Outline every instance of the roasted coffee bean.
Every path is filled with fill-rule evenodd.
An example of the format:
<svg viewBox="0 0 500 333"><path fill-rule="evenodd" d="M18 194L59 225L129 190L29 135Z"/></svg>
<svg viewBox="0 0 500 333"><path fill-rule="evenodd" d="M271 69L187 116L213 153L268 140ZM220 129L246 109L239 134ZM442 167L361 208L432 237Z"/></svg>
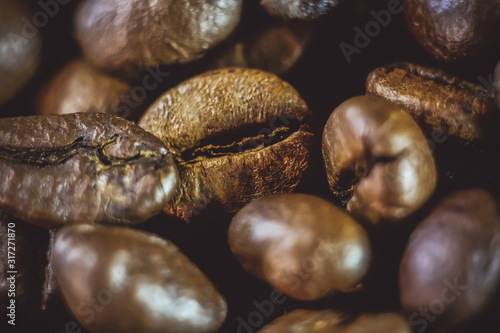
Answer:
<svg viewBox="0 0 500 333"><path fill-rule="evenodd" d="M261 0L261 5L272 15L278 16L287 19L301 19L310 20L315 19L323 15L327 14L330 10L332 8L339 4L340 0Z"/></svg>
<svg viewBox="0 0 500 333"><path fill-rule="evenodd" d="M140 68L161 64L184 63L198 59L208 50L223 40L229 35L239 22L242 8L242 0L210 0L206 1L190 0L150 2L138 0L86 0L81 5L76 14L76 34L86 56L95 64L108 70L120 70L124 68Z"/></svg>
<svg viewBox="0 0 500 333"><path fill-rule="evenodd" d="M294 310L275 320L270 324L264 327L259 333L362 333L412 333L412 330L408 323L407 319L400 315L395 313L366 314L358 316L349 315L335 312L331 310Z"/></svg>
<svg viewBox="0 0 500 333"><path fill-rule="evenodd" d="M500 16L498 0L480 0L460 1L438 0L404 0L403 5L406 21L411 32L418 42L430 53L439 60L452 61L479 54L487 48L497 36L498 26Z"/></svg>
<svg viewBox="0 0 500 333"><path fill-rule="evenodd" d="M41 59L41 38L39 34L29 30L29 38L26 38L26 33L23 33L26 25L22 18L31 17L31 12L25 1L0 0L0 104L4 103L18 93L24 86L34 75Z"/></svg>
<svg viewBox="0 0 500 333"><path fill-rule="evenodd" d="M400 266L400 293L403 306L408 310L417 313L423 308L430 309L436 323L445 326L458 323L477 313L486 306L500 286L500 213L493 197L483 190L472 189L455 193L444 199L416 229L411 235ZM424 319L421 315L413 316L414 323Z"/></svg>
<svg viewBox="0 0 500 333"><path fill-rule="evenodd" d="M159 212L170 199L176 188L178 176L172 157L160 140L133 123L111 115L92 113L21 117L0 119L0 208L7 213L25 221L45 227L54 227L72 223L106 223L127 224L141 222Z"/></svg>
<svg viewBox="0 0 500 333"><path fill-rule="evenodd" d="M262 70L280 75L288 71L300 58L311 35L311 30L310 26L303 24L290 24L282 23L267 28L250 37L232 44L228 47L211 63L210 67L215 68L235 67L254 68Z"/></svg>
<svg viewBox="0 0 500 333"><path fill-rule="evenodd" d="M229 230L229 243L232 251L241 263L247 270L293 298L304 300L313 300L329 295L336 290L349 291L357 286L368 270L371 254L368 237L363 228L347 214L326 200L311 195L299 194L279 194L256 199L240 210L232 220Z"/></svg>
<svg viewBox="0 0 500 333"><path fill-rule="evenodd" d="M77 60L72 62L62 69L47 85L41 95L38 111L41 114L64 114L81 112L104 113L112 114L120 116L124 118L134 118L133 111L139 111L139 101L132 98L131 91L132 87L128 83L101 72L85 61L81 60Z"/></svg>
<svg viewBox="0 0 500 333"><path fill-rule="evenodd" d="M52 261L66 301L69 307L81 324L94 333L106 332L133 333L139 332L190 333L215 332L222 324L226 317L227 307L225 300L201 271L170 242L155 235L125 228L83 225L65 227L57 232Z"/></svg>
<svg viewBox="0 0 500 333"><path fill-rule="evenodd" d="M196 212L211 205L233 213L252 199L261 196L275 193L292 191L302 178L310 163L313 134L309 132L307 120L311 114L305 102L293 87L271 74L257 70L241 69L221 69L201 74L184 82L165 93L146 111L139 124L144 128L162 139L177 161L181 179L180 187L171 203L164 209L167 213L188 219Z"/></svg>
<svg viewBox="0 0 500 333"><path fill-rule="evenodd" d="M358 96L345 101L333 111L324 129L322 148L329 185L334 194L347 203L347 210L356 216L367 220L372 223L377 223L382 220L400 220L418 209L432 194L436 185L437 172L431 151L425 138L415 121L402 109L396 104L375 96Z"/></svg>
<svg viewBox="0 0 500 333"><path fill-rule="evenodd" d="M399 63L378 67L367 76L366 87L367 93L379 96L394 102L403 108L424 127L436 133L440 133L468 141L484 137L487 120L497 113L497 109L492 93L482 86L470 83L448 74L441 70L408 63Z"/></svg>

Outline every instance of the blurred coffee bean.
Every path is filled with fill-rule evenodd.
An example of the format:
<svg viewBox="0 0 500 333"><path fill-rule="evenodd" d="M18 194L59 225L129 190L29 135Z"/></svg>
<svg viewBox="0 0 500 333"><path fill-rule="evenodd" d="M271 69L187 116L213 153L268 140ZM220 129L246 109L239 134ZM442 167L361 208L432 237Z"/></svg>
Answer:
<svg viewBox="0 0 500 333"><path fill-rule="evenodd" d="M95 113L96 112L112 114L129 119L134 118L134 111L139 111L139 105L138 101L132 98L131 91L132 87L127 83L104 73L95 68L87 62L83 60L76 60L66 66L49 82L40 95L40 102L37 110L39 114L63 114L83 112Z"/></svg>
<svg viewBox="0 0 500 333"><path fill-rule="evenodd" d="M494 100L493 93L484 87L476 84L471 83L450 75L441 70L409 63L399 63L378 67L369 74L366 81L366 89L367 93L379 96L394 102L403 108L426 129L435 133L439 132L443 135L451 136L468 141L484 137L488 121L498 112Z"/></svg>
<svg viewBox="0 0 500 333"><path fill-rule="evenodd" d="M483 190L473 189L456 192L444 199L416 229L411 235L400 266L400 291L402 304L412 314L410 319L420 327L434 323L440 326L447 326L461 322L482 310L492 298L500 285L500 213L493 197Z"/></svg>
<svg viewBox="0 0 500 333"><path fill-rule="evenodd" d="M336 312L332 310L294 310L275 320L270 324L264 327L259 333L363 333L412 333L412 330L408 323L406 318L398 314L394 313L366 314L355 316Z"/></svg>
<svg viewBox="0 0 500 333"><path fill-rule="evenodd" d="M75 223L105 223L128 224L141 222L160 212L170 199L177 187L178 175L172 157L160 140L133 123L115 116L96 113L80 113L76 114L21 117L0 119L0 208L9 214L25 221L49 228Z"/></svg>
<svg viewBox="0 0 500 333"><path fill-rule="evenodd" d="M208 50L226 38L233 30L239 22L242 8L242 0L210 0L206 1L188 0L151 2L139 0L85 0L81 4L75 18L76 34L85 55L92 63L107 70L116 71L133 68L143 68L160 64L185 63L198 59Z"/></svg>
<svg viewBox="0 0 500 333"><path fill-rule="evenodd" d="M34 75L41 59L41 38L33 24L29 21L32 16L31 11L25 1L0 0L0 104L6 102L19 92Z"/></svg>
<svg viewBox="0 0 500 333"><path fill-rule="evenodd" d="M498 34L494 33L498 31L500 18L500 3L496 0L478 0L460 1L438 0L403 0L404 11L408 27L418 43L436 58L445 61L453 61L480 54L488 48L493 41L498 40Z"/></svg>
<svg viewBox="0 0 500 333"><path fill-rule="evenodd" d="M169 333L192 333L215 332L222 325L227 313L227 306L225 300L200 270L184 256L174 244L153 234L123 228L83 225L65 227L57 232L52 258L55 271L66 301L69 307L81 324L94 333L160 332Z"/></svg>
<svg viewBox="0 0 500 333"><path fill-rule="evenodd" d="M145 113L138 124L160 138L174 155L180 174L180 187L171 203L165 208L166 212L186 220L208 206L218 207L227 212L234 212L255 197L282 192L291 192L299 183L310 164L313 135L309 129L308 121L311 114L305 102L293 87L272 74L257 70L232 68L211 71L194 77L164 93Z"/></svg>
<svg viewBox="0 0 500 333"><path fill-rule="evenodd" d="M329 295L337 290L349 291L355 288L367 272L371 256L371 251L367 234L361 226L339 208L321 198L303 194L282 194L255 199L239 211L232 220L229 230L229 244L233 252L245 269L291 297L302 300L314 300Z"/></svg>
<svg viewBox="0 0 500 333"><path fill-rule="evenodd" d="M309 20L316 19L321 16L326 14L334 7L340 3L340 0L261 0L261 4L265 9L268 12L272 15L280 17L284 19L298 19Z"/></svg>
<svg viewBox="0 0 500 333"><path fill-rule="evenodd" d="M415 211L427 201L436 187L437 173L432 153L422 132L412 117L396 104L375 96L358 96L345 101L333 111L324 129L322 149L330 189L347 204L347 210L355 216L365 219L372 223L378 223L382 220L398 221Z"/></svg>

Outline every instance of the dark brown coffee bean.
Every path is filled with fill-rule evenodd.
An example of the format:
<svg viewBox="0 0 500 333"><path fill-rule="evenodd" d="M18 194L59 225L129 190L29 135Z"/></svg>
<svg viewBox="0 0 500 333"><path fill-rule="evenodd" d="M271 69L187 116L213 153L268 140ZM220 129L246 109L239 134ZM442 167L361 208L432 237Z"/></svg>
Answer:
<svg viewBox="0 0 500 333"><path fill-rule="evenodd" d="M132 98L131 91L132 87L125 82L101 72L85 61L81 60L77 60L72 62L62 69L47 85L40 96L41 98L38 108L38 113L43 114L64 114L82 112L96 112L112 114L130 119L134 117L133 111L138 111L139 101Z"/></svg>
<svg viewBox="0 0 500 333"><path fill-rule="evenodd" d="M294 310L275 320L270 324L264 327L259 333L363 333L413 333L409 325L407 319L400 315L395 313L368 314L357 316L339 313L332 310Z"/></svg>
<svg viewBox="0 0 500 333"><path fill-rule="evenodd" d="M31 12L24 1L0 0L0 104L4 103L18 93L33 76L41 59L41 37L37 32L26 28L23 19L32 17Z"/></svg>
<svg viewBox="0 0 500 333"><path fill-rule="evenodd" d="M442 201L426 219L420 223L411 235L400 266L400 293L403 306L409 311L419 312L422 308L430 309L436 323L445 326L458 323L477 313L486 305L500 285L500 213L494 199L487 192L480 190L468 190L454 193ZM413 319L419 319L420 314Z"/></svg>
<svg viewBox="0 0 500 333"><path fill-rule="evenodd" d="M239 69L223 69L205 73L190 79L168 91L154 103L140 120L141 126L162 139L177 161L181 179L181 185L174 199L165 209L167 213L186 219L210 205L220 207L229 212L234 212L252 199L261 196L275 193L292 191L298 184L310 163L313 134L308 131L307 119L311 114L305 102L293 87L271 74L257 70Z"/></svg>
<svg viewBox="0 0 500 333"><path fill-rule="evenodd" d="M418 42L430 53L439 60L452 61L479 54L492 42L498 30L499 16L499 2L495 0L480 0L460 1L438 0L404 0L403 7L408 27Z"/></svg>
<svg viewBox="0 0 500 333"><path fill-rule="evenodd" d="M313 300L329 295L338 290L347 291L354 289L367 272L371 256L371 251L367 234L361 226L339 208L321 198L303 194L281 194L256 199L241 209L232 220L229 230L229 244L233 252L245 269L291 297L302 300Z"/></svg>
<svg viewBox="0 0 500 333"><path fill-rule="evenodd" d="M333 193L347 203L347 210L353 214L374 223L384 220L399 220L414 212L427 201L435 189L437 173L433 157L427 141L415 121L402 109L396 104L375 96L358 96L345 101L335 109L328 120L324 130L322 147L328 181Z"/></svg>
<svg viewBox="0 0 500 333"><path fill-rule="evenodd" d="M176 188L178 176L172 157L160 140L133 123L114 116L94 113L77 113L79 114L21 117L0 119L0 208L9 214L26 221L46 227L53 227L74 223L106 223L129 224L143 221L160 211L170 199Z"/></svg>
<svg viewBox="0 0 500 333"><path fill-rule="evenodd" d="M206 1L190 0L153 2L137 0L86 0L81 5L76 14L76 34L86 56L95 64L108 70L119 70L125 68L140 68L161 64L184 63L198 59L208 50L223 40L229 35L239 22L242 8L242 0L210 0Z"/></svg>
<svg viewBox="0 0 500 333"><path fill-rule="evenodd" d="M261 69L262 70L280 75L288 71L300 58L311 35L311 30L310 26L302 24L301 25L281 23L267 28L250 37L234 43L225 49L210 65L211 68L240 67Z"/></svg>
<svg viewBox="0 0 500 333"><path fill-rule="evenodd" d="M272 15L278 16L285 19L301 19L310 20L315 19L323 15L327 14L330 10L332 8L339 4L340 0L261 0L261 5Z"/></svg>
<svg viewBox="0 0 500 333"><path fill-rule="evenodd" d="M492 92L481 86L467 82L456 77L449 75L441 70L408 63L399 63L378 67L367 76L366 87L367 93L379 96L394 102L406 110L424 127L432 131L439 132L465 140L472 140L484 137L484 131L488 118L497 112Z"/></svg>
<svg viewBox="0 0 500 333"><path fill-rule="evenodd" d="M192 333L215 332L222 324L226 317L227 307L225 300L200 270L184 256L174 244L155 235L125 228L83 225L66 227L57 232L52 258L56 274L61 286L67 304L81 324L93 332L121 333L152 332Z"/></svg>

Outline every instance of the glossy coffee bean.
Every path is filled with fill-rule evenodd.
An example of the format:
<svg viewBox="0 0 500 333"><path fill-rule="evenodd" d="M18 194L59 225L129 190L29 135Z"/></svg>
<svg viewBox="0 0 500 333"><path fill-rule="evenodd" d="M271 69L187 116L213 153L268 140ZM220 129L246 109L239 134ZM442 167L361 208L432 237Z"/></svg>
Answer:
<svg viewBox="0 0 500 333"><path fill-rule="evenodd" d="M19 92L34 75L41 59L41 38L40 34L26 28L23 19L31 18L32 14L30 9L25 1L0 0L0 104L6 102ZM23 32L28 29L29 34Z"/></svg>
<svg viewBox="0 0 500 333"><path fill-rule="evenodd" d="M339 4L340 0L262 0L260 2L264 9L272 15L280 17L284 19L300 19L309 20L316 19L321 16L326 14L334 7Z"/></svg>
<svg viewBox="0 0 500 333"><path fill-rule="evenodd" d="M432 154L427 142L419 127L409 114L395 104L376 96L358 96L345 101L334 110L324 127L322 149L329 186L334 193L347 203L347 210L355 216L365 219L373 224L384 220L397 221L416 211L432 194L436 185L437 172Z"/></svg>
<svg viewBox="0 0 500 333"><path fill-rule="evenodd" d="M394 313L366 314L357 316L339 313L332 310L293 310L285 315L276 319L270 324L264 327L259 333L363 333L412 333L412 329L409 325L407 319L401 315Z"/></svg>
<svg viewBox="0 0 500 333"><path fill-rule="evenodd" d="M368 75L366 83L366 90L368 94L376 95L396 103L404 109L425 128L432 132L454 137L468 141L483 138L488 121L497 111L492 93L482 86L465 81L450 75L441 70L409 63L399 63L378 67Z"/></svg>
<svg viewBox="0 0 500 333"><path fill-rule="evenodd" d="M311 114L305 102L293 87L272 74L257 70L231 68L212 71L194 77L182 83L163 94L145 113L138 124L160 138L174 155L178 166L181 180L180 187L171 203L165 208L166 212L187 220L194 214L210 206L220 208L228 212L234 212L254 198L269 194L292 191L299 183L310 164L313 135L309 130L308 121Z"/></svg>
<svg viewBox="0 0 500 333"><path fill-rule="evenodd" d="M81 225L65 227L57 232L52 258L56 274L61 286L67 304L81 324L94 333L132 332L193 333L216 332L225 319L227 311L226 302L205 275L170 242L155 235L125 228Z"/></svg>
<svg viewBox="0 0 500 333"><path fill-rule="evenodd" d="M371 256L369 241L366 233L360 225L339 208L321 198L303 194L281 194L256 199L244 207L234 216L229 229L229 244L234 254L246 270L267 282L275 288L294 298L302 300L313 300L329 295L337 290L349 291L358 286L368 269Z"/></svg>
<svg viewBox="0 0 500 333"><path fill-rule="evenodd" d="M126 118L133 118L133 113L134 109L138 111L138 102L132 98L131 91L132 87L127 83L104 73L95 68L87 62L83 60L76 60L64 67L47 85L42 92L38 109L38 114L64 114L82 112L96 112L112 114ZM131 107L135 104L135 108Z"/></svg>
<svg viewBox="0 0 500 333"><path fill-rule="evenodd" d="M141 222L160 212L170 199L177 187L178 175L171 155L161 141L132 122L110 115L95 113L79 113L64 115L18 117L0 119L0 209L11 215L28 222L49 228L75 223L105 223L128 224Z"/></svg>
<svg viewBox="0 0 500 333"><path fill-rule="evenodd" d="M417 41L431 54L437 59L447 61L453 61L480 54L493 42L499 27L500 14L499 10L499 4L497 0L480 0L460 1L438 0L404 0L403 4L407 25Z"/></svg>
<svg viewBox="0 0 500 333"><path fill-rule="evenodd" d="M208 50L226 38L233 31L240 19L242 4L242 0L210 0L206 1L190 0L181 0L177 1L169 0L153 2L137 0L84 0L77 11L75 21L77 37L87 58L94 64L107 70L118 70L132 68L142 68L161 64L184 63L198 59Z"/></svg>
<svg viewBox="0 0 500 333"><path fill-rule="evenodd" d="M401 263L399 277L401 301L404 307L413 314L413 322L424 320L422 309L430 309L428 314L434 318L433 322L446 326L461 322L477 313L486 306L500 286L500 212L494 198L485 191L474 189L456 192L444 199L416 229L411 235Z"/></svg>

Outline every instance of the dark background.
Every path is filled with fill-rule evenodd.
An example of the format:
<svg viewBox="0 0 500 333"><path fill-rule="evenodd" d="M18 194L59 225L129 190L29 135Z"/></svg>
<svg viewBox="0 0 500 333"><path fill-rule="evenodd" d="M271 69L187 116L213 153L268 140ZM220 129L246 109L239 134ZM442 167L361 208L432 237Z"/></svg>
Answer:
<svg viewBox="0 0 500 333"><path fill-rule="evenodd" d="M352 54L352 63L347 63L338 44L342 42L354 45L355 27L364 30L366 24L374 20L369 11L387 9L385 0L350 0L334 9L330 14L312 23L313 36L302 57L294 67L282 77L297 89L315 113L315 128L318 135L313 168L307 175L298 191L317 195L335 202L327 183L320 150L322 129L332 110L347 98L364 94L366 75L378 66L397 61L408 61L441 68L479 85L478 76L489 77L500 57L498 50L493 49L478 57L454 64L445 64L437 61L420 48L406 28L403 14L393 15L390 23L358 54ZM475 187L485 188L498 195L499 182L498 139L492 136L485 142L466 146L449 140L437 146L435 152L440 180L436 193L422 209L408 219L397 224L373 227L365 225L370 235L374 251L374 260L363 290L352 294L338 294L318 302L299 302L289 299L282 305L276 307L273 312L258 329L276 317L296 308L330 308L351 313L391 311L400 311L397 276L399 262L410 233L416 225L442 197L456 189ZM257 310L253 303L269 299L272 288L246 273L233 257L227 243L227 228L231 218L205 210L188 224L162 214L136 227L143 230L152 231L174 242L209 278L228 301L229 313L226 321L220 332L237 333L238 317L246 321L249 315ZM44 85L55 73L71 60L80 56L79 48L73 37L72 18L78 1L74 0L60 7L60 12L40 31L43 37L43 61L35 77L15 99L0 107L2 117L33 114L37 96ZM64 332L67 321L76 321L56 299L45 313L18 313L18 331ZM495 296L493 303L483 314L451 331L453 333L471 332L498 333L500 329L496 313L500 307L500 297ZM192 64L163 67L170 74L157 89L149 93L145 106L151 103L165 91L187 78L199 73L204 64L202 60ZM257 1L245 1L242 22L233 36L250 34L278 20L269 16L260 9ZM36 0L31 0L34 11L40 10ZM209 53L214 54L220 46ZM424 332L433 332L430 328Z"/></svg>

